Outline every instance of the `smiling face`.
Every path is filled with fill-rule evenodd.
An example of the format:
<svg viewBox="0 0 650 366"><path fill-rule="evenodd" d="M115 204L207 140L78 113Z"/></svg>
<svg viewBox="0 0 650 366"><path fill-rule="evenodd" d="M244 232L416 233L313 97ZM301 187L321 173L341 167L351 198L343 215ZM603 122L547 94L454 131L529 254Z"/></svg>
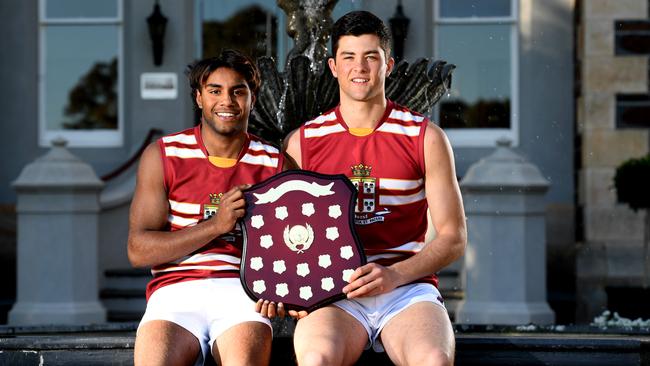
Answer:
<svg viewBox="0 0 650 366"><path fill-rule="evenodd" d="M385 50L381 46L379 38L373 34L364 34L359 36L347 35L339 38L335 59L329 59L328 64L333 75L338 79L341 102L350 101L368 101L383 100L385 96L385 80L395 64L392 58L387 58Z"/></svg>
<svg viewBox="0 0 650 366"><path fill-rule="evenodd" d="M201 110L203 126L208 128L220 135L225 136L234 136L246 132L251 109L255 99L244 77L239 73L231 68L223 67L219 67L209 75L205 82L201 87L201 90L196 92L196 103Z"/></svg>

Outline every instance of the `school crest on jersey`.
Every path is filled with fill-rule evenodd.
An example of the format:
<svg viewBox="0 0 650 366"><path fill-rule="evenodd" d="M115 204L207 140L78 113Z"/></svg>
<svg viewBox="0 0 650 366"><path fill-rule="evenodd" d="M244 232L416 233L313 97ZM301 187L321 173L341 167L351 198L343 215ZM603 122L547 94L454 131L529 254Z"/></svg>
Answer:
<svg viewBox="0 0 650 366"><path fill-rule="evenodd" d="M371 176L372 166L360 163L351 167L352 175L349 179L357 190L357 200L355 208L355 225L367 225L378 222L383 222L385 219L385 215L389 214L391 210L385 209L379 210L378 206L378 202L379 195L377 178Z"/></svg>
<svg viewBox="0 0 650 366"><path fill-rule="evenodd" d="M358 193L357 198L357 203L355 209L355 213L371 213L376 210L377 200L377 185L376 178L370 176L372 167L370 166L360 163L351 167L353 175L349 179L355 187Z"/></svg>
<svg viewBox="0 0 650 366"><path fill-rule="evenodd" d="M210 218L215 215L219 209L220 202L223 195L223 193L210 193L209 196L210 204L203 204L203 219L206 220Z"/></svg>

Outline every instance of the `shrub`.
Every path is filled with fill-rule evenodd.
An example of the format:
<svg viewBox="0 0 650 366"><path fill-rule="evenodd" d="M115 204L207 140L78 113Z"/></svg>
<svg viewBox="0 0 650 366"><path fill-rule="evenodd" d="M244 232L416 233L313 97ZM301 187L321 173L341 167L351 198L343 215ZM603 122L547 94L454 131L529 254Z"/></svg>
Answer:
<svg viewBox="0 0 650 366"><path fill-rule="evenodd" d="M626 203L634 210L650 208L650 154L644 157L629 159L621 164L616 170L614 181L617 192L617 198L619 202Z"/></svg>

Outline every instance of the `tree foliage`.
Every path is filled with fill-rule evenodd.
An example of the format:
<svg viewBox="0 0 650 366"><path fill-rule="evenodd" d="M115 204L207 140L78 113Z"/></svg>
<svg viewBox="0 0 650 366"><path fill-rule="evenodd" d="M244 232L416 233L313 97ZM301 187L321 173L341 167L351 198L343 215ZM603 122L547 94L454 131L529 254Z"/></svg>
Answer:
<svg viewBox="0 0 650 366"><path fill-rule="evenodd" d="M97 62L93 66L84 76L82 76L76 86L69 92L68 99L68 103L64 110L65 115L69 119L63 123L65 129L81 130L88 129L117 129L117 58L113 58L110 62Z"/></svg>

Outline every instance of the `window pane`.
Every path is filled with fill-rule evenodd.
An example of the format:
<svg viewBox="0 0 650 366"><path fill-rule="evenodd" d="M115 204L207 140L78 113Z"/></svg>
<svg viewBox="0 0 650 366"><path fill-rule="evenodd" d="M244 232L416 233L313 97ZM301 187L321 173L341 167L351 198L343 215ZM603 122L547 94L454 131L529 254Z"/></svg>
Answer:
<svg viewBox="0 0 650 366"><path fill-rule="evenodd" d="M278 20L274 13L267 9L273 9L276 5L274 1L239 1L235 2L227 1L207 0L203 3L202 16L202 57L216 56L224 49L228 48L237 49L255 58L262 56L271 56L276 57L278 40Z"/></svg>
<svg viewBox="0 0 650 366"><path fill-rule="evenodd" d="M118 5L116 0L46 0L46 18L95 18L99 17L104 18L116 18L118 15Z"/></svg>
<svg viewBox="0 0 650 366"><path fill-rule="evenodd" d="M440 17L509 17L511 14L511 4L510 0L440 0Z"/></svg>
<svg viewBox="0 0 650 366"><path fill-rule="evenodd" d="M60 130L117 129L117 66L118 26L87 26L49 26L45 32L45 117L47 130Z"/></svg>
<svg viewBox="0 0 650 366"><path fill-rule="evenodd" d="M458 66L453 76L450 98L444 98L440 103L440 123L443 128L510 128L511 74L511 64L510 25L440 25L438 29L439 57Z"/></svg>

